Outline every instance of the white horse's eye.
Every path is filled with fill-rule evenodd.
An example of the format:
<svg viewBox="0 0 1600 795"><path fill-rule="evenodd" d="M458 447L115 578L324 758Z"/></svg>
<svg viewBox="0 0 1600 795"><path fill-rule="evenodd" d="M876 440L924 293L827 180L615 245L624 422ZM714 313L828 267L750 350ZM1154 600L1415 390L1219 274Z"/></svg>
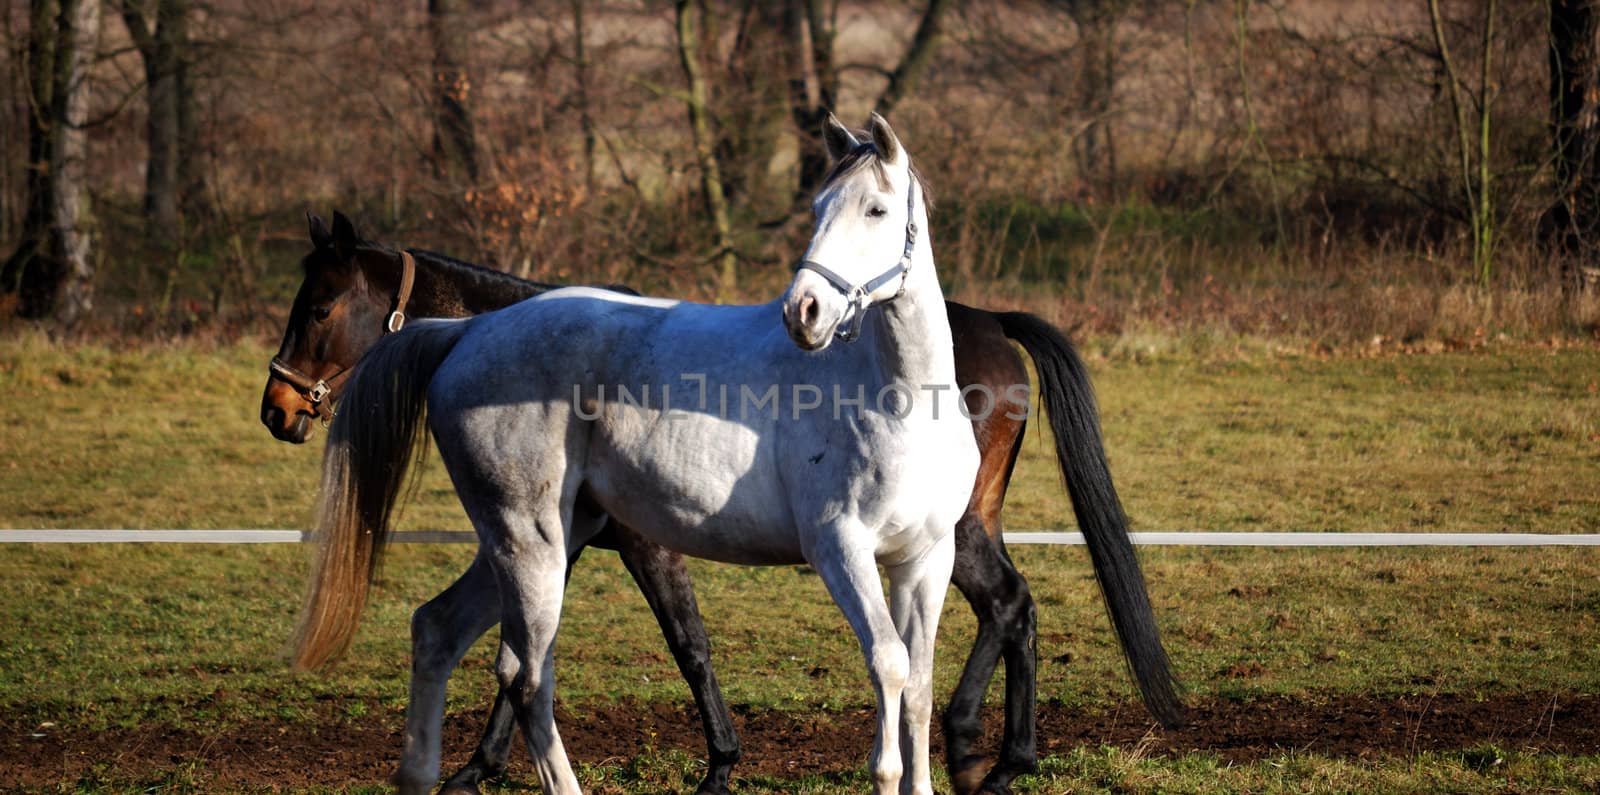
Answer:
<svg viewBox="0 0 1600 795"><path fill-rule="evenodd" d="M867 216L873 218L880 218L888 215L886 210L883 206L874 205L867 210Z"/></svg>

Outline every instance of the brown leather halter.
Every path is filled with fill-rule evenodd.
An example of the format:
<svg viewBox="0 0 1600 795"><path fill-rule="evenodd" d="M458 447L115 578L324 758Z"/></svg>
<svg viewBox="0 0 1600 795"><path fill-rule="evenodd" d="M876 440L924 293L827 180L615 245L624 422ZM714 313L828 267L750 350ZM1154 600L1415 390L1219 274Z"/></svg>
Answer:
<svg viewBox="0 0 1600 795"><path fill-rule="evenodd" d="M301 397L312 405L312 415L325 420L331 419L333 413L330 407L324 405L324 400L331 404L352 372L354 366L343 368L327 379L316 379L290 365L275 355L269 363L270 376L293 386ZM388 316L385 323L385 333L397 332L403 327L406 319L404 312L410 297L415 277L415 260L408 251L400 251L402 267L401 280L393 311Z"/></svg>

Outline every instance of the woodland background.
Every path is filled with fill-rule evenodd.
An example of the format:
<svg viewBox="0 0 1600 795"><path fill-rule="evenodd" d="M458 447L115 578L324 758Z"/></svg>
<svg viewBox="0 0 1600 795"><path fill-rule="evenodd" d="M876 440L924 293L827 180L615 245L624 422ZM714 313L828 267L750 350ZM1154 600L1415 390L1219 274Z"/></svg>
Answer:
<svg viewBox="0 0 1600 795"><path fill-rule="evenodd" d="M273 334L281 326L307 245L304 212L345 211L371 240L428 248L543 281L626 283L646 292L703 299L765 300L779 292L809 232L808 198L826 167L817 132L828 108L856 126L874 109L888 116L933 186L935 251L951 297L993 308L1024 307L1076 331L1126 338L1148 333L1292 340L1326 349L1477 347L1500 339L1567 340L1600 336L1600 119L1600 6L1577 0L1233 0L1059 0L1055 2L785 0L308 2L249 0L30 0L0 9L0 258L0 330L42 325L55 335L142 339Z"/></svg>

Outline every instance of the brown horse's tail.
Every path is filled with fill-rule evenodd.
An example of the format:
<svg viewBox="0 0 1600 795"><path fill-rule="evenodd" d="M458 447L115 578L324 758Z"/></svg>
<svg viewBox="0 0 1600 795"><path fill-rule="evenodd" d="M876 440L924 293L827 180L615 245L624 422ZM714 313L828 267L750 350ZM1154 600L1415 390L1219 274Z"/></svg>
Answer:
<svg viewBox="0 0 1600 795"><path fill-rule="evenodd" d="M293 666L298 669L319 669L332 665L347 651L367 600L408 469L425 455L427 436L422 427L427 389L436 370L464 333L470 320L418 322L380 341L361 361L346 385L326 442L316 533L318 549L308 585L305 604L293 637Z"/></svg>
<svg viewBox="0 0 1600 795"><path fill-rule="evenodd" d="M1041 380L1040 393L1055 439L1058 462L1110 616L1135 680L1149 710L1165 726L1174 728L1183 725L1184 711L1177 681L1163 645L1137 556L1128 533L1128 521L1112 481L1103 446L1096 402L1086 368L1068 339L1046 321L1024 312L995 313L1006 336L1020 344L1030 355Z"/></svg>

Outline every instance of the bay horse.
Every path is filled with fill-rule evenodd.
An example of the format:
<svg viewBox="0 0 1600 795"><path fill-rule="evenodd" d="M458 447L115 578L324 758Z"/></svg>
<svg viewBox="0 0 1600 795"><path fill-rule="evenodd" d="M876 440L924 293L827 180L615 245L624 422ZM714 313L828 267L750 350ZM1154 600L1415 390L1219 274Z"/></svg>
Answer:
<svg viewBox="0 0 1600 795"><path fill-rule="evenodd" d="M946 761L958 792L1005 791L1012 777L1035 768L1034 606L1025 581L1012 565L1001 538L1001 508L1026 422L1010 416L1016 396L1004 393L1008 385L1027 384L1027 371L1008 338L1021 344L1040 374L1040 397L1055 434L1057 458L1118 636L1147 705L1162 724L1177 725L1182 714L1103 452L1092 392L1085 369L1067 339L1045 322L1025 313L992 313L947 301L958 382L973 404L981 401L969 388L981 385L1008 402L1007 410L978 414L978 405L968 405L982 458L976 485L956 531L955 583L978 617L979 633L944 719ZM425 251L398 252L361 240L348 220L336 212L331 233L315 215L310 218L313 251L302 262L306 277L297 295L262 401L262 420L279 440L305 442L317 417L326 419L343 373L384 333L386 319L397 309L416 317L456 317L495 309L552 288ZM740 748L710 666L706 637L681 559L612 522L595 544L617 548L654 609L700 709L710 752L701 792L723 792ZM494 585L485 568L476 564L448 591L416 612L414 659L439 654L456 660L465 651L439 648L432 625L475 604L493 603ZM513 715L504 690L497 696L487 731L471 761L446 783L445 792L473 792L478 781L499 773L507 762ZM1005 728L999 760L987 773L971 747L981 729L978 709L999 658L1006 659ZM407 270L414 270L415 291L408 303L399 299ZM498 612L478 616L483 632L498 619Z"/></svg>

